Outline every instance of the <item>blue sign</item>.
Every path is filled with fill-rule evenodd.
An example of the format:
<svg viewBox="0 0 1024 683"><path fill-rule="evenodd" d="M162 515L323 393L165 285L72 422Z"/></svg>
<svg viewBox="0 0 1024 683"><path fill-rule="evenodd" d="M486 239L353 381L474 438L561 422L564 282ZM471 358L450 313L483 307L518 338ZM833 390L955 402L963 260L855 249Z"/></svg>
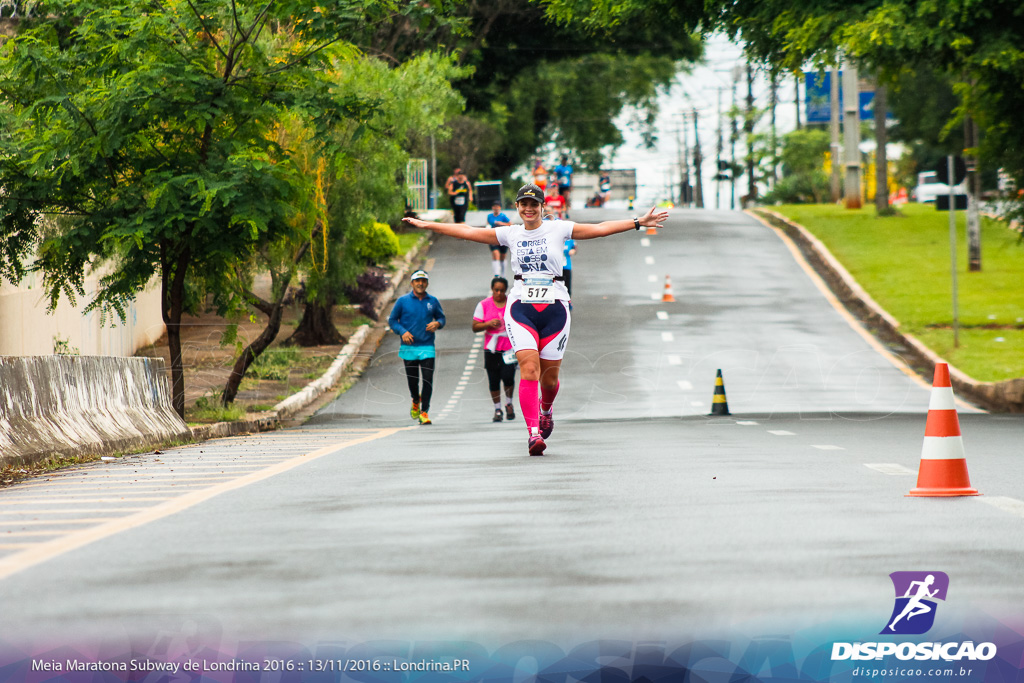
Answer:
<svg viewBox="0 0 1024 683"><path fill-rule="evenodd" d="M805 110L807 123L830 123L831 77L831 72L820 73L812 70L812 72L805 72ZM859 92L859 107L861 120L874 120L873 102L874 98L874 91L869 92ZM840 112L842 112L843 94L842 84L840 80L839 97ZM839 74L841 79L841 70Z"/></svg>

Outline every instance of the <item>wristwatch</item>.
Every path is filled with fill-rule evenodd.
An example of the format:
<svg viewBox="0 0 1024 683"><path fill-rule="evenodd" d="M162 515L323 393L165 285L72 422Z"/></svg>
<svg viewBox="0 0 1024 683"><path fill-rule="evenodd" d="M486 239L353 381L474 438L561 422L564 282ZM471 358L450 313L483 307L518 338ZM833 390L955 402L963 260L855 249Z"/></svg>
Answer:
<svg viewBox="0 0 1024 683"><path fill-rule="evenodd" d="M634 229L639 231L640 227L640 223L638 218L637 217L633 217Z"/></svg>

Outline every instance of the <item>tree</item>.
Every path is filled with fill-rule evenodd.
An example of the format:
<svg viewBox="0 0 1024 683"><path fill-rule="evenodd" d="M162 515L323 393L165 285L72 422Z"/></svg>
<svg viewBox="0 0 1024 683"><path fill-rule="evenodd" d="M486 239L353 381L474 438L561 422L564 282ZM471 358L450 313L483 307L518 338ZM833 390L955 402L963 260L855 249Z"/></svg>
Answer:
<svg viewBox="0 0 1024 683"><path fill-rule="evenodd" d="M359 23L372 3L354 3L327 14L302 1L253 5L207 0L172 0L159 5L142 0L53 0L39 14L47 19L26 23L19 36L5 42L0 60L0 93L9 112L0 147L0 273L18 281L28 269L39 270L52 307L59 297L82 297L85 268L107 263L107 274L89 307L109 308L123 314L127 302L156 276L160 282L171 363L173 407L184 415L184 386L180 331L182 316L201 302L203 282L222 280L233 264L289 230L289 222L306 198L309 183L271 133L285 111L300 108L310 113L310 122L319 132L369 107L368 103L335 94L322 66L346 44L338 39L347 21ZM57 216L55 229L42 231L41 216Z"/></svg>

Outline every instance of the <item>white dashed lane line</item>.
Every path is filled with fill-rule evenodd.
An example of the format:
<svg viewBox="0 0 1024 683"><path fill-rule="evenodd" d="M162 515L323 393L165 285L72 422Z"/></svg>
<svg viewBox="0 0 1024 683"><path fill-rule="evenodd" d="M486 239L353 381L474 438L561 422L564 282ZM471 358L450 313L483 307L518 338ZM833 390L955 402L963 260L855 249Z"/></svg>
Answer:
<svg viewBox="0 0 1024 683"><path fill-rule="evenodd" d="M679 388L685 391L688 391L693 389L692 383L686 380L677 380L677 384Z"/></svg>
<svg viewBox="0 0 1024 683"><path fill-rule="evenodd" d="M887 475L900 476L914 475L918 473L902 465L893 463L864 463L865 467Z"/></svg>
<svg viewBox="0 0 1024 683"><path fill-rule="evenodd" d="M678 366L682 365L682 358L677 355L668 355L667 358L668 364L672 366Z"/></svg>
<svg viewBox="0 0 1024 683"><path fill-rule="evenodd" d="M1009 513L1024 517L1024 501L1009 497L999 496L980 496L974 499Z"/></svg>
<svg viewBox="0 0 1024 683"><path fill-rule="evenodd" d="M650 239L646 237L640 239L640 245L643 247L650 247L651 243Z"/></svg>
<svg viewBox="0 0 1024 683"><path fill-rule="evenodd" d="M661 337L664 342L674 342L674 336L672 332L666 331L661 332Z"/></svg>
<svg viewBox="0 0 1024 683"><path fill-rule="evenodd" d="M645 256L644 260L646 265L653 265L655 264L655 260L653 256Z"/></svg>
<svg viewBox="0 0 1024 683"><path fill-rule="evenodd" d="M768 430L768 433L779 436L792 436L796 434L790 431L782 430Z"/></svg>
<svg viewBox="0 0 1024 683"><path fill-rule="evenodd" d="M668 313L665 311L658 311L657 310L656 315L659 320L666 321L669 319Z"/></svg>
<svg viewBox="0 0 1024 683"><path fill-rule="evenodd" d="M821 450L845 450L845 448L839 446L833 445L812 445L812 447Z"/></svg>

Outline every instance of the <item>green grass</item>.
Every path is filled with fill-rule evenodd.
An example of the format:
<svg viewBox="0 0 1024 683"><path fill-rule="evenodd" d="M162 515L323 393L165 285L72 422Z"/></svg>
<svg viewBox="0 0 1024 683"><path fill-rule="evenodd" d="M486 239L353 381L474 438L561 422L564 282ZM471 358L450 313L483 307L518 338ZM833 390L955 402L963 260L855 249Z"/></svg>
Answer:
<svg viewBox="0 0 1024 683"><path fill-rule="evenodd" d="M195 407L189 411L187 417L197 422L228 422L238 420L245 416L245 410L241 405L233 404L224 408L217 396L211 397L203 396L196 400Z"/></svg>
<svg viewBox="0 0 1024 683"><path fill-rule="evenodd" d="M276 347L267 349L252 363L247 372L249 376L254 378L281 381L286 380L293 365L302 361L302 353L298 348L290 347Z"/></svg>
<svg viewBox="0 0 1024 683"><path fill-rule="evenodd" d="M406 233L398 233L397 235L399 242L399 256L405 256L420 240L424 238L425 233L421 232L410 232Z"/></svg>
<svg viewBox="0 0 1024 683"><path fill-rule="evenodd" d="M830 205L790 205L771 208L799 223L820 239L878 304L900 321L902 330L913 335L958 368L979 381L998 381L1024 376L1024 247L1019 234L997 221L982 218L981 272L968 272L964 212L957 212L957 270L960 332L960 347L953 346L951 265L948 227L949 213L936 211L933 206L912 204L901 208L901 216L877 218L873 208L850 210Z"/></svg>

